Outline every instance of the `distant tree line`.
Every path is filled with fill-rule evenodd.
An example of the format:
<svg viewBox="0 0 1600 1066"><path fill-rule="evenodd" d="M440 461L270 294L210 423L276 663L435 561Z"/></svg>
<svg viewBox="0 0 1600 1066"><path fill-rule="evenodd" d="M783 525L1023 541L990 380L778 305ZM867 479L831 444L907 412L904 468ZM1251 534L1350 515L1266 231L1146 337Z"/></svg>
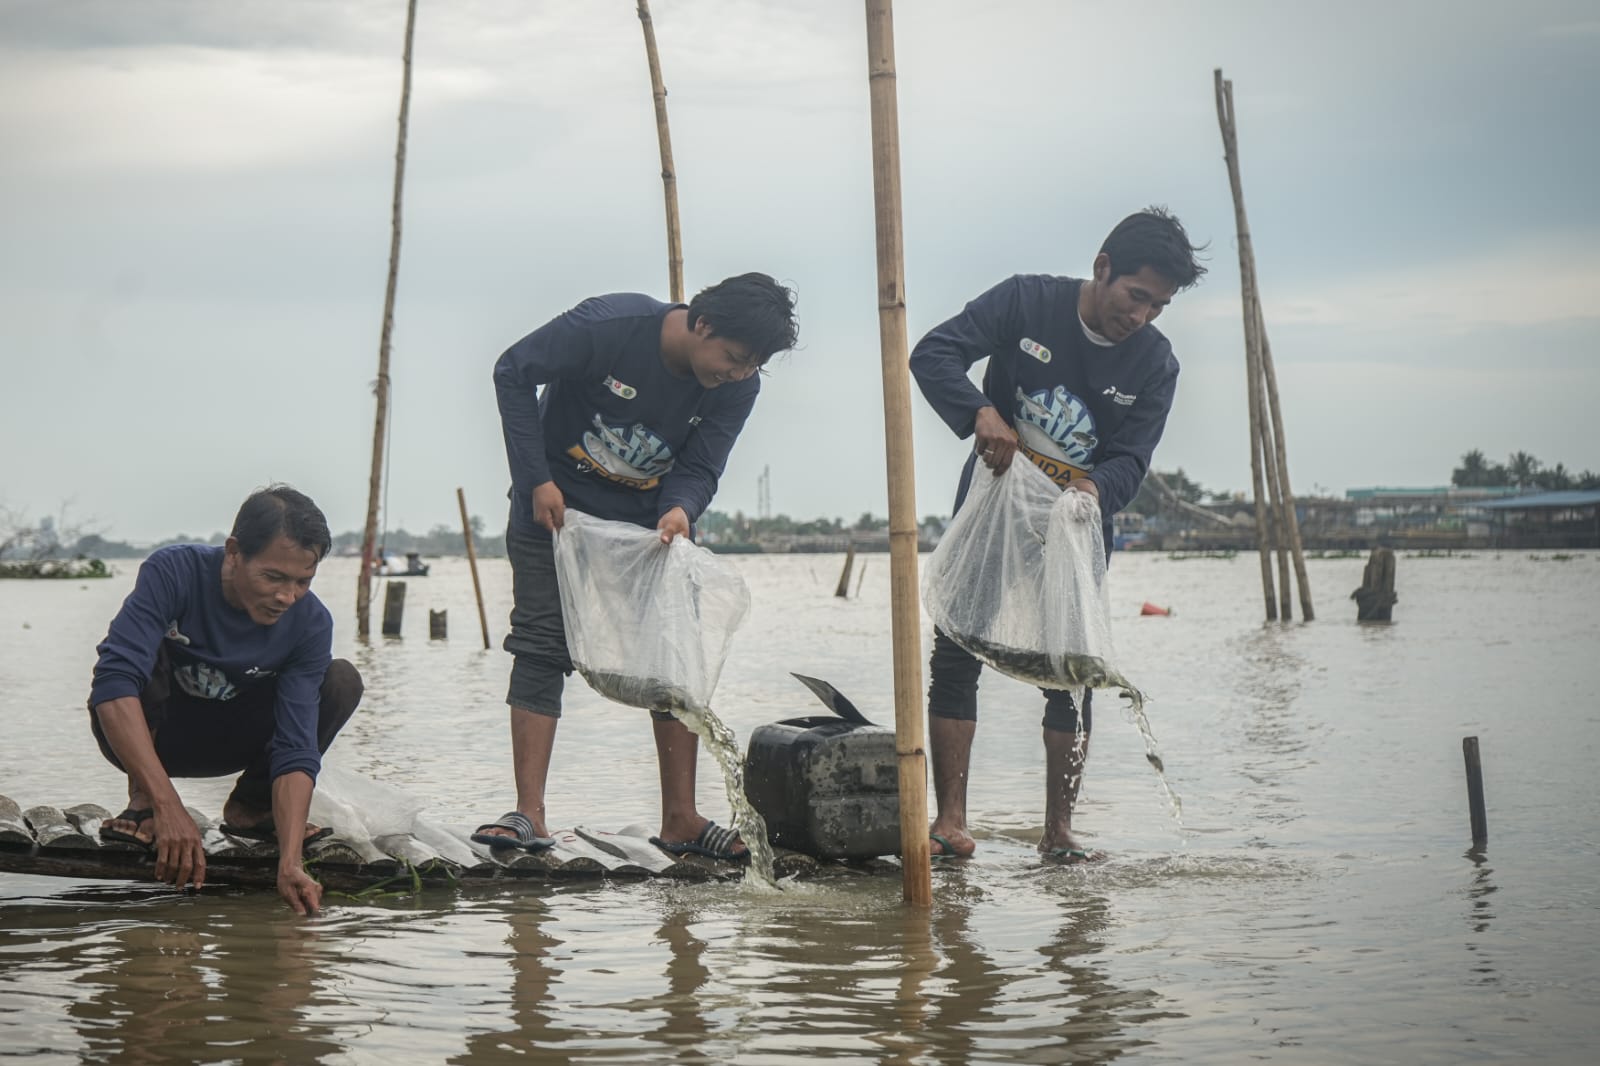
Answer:
<svg viewBox="0 0 1600 1066"><path fill-rule="evenodd" d="M1473 449L1463 455L1461 465L1452 472L1452 484L1457 487L1512 487L1526 490L1537 489L1551 491L1600 489L1600 476L1589 470L1574 474L1559 462L1547 468L1533 455L1520 451L1513 453L1504 464L1488 461L1481 450Z"/></svg>

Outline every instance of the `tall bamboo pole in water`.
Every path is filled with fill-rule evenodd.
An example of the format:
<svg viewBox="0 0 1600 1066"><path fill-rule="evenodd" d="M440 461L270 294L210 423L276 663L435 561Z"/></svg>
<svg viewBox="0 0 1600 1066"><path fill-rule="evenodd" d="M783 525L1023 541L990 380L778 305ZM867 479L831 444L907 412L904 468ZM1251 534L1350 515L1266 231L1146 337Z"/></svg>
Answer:
<svg viewBox="0 0 1600 1066"><path fill-rule="evenodd" d="M357 600L357 636L364 639L370 635L370 606L374 543L377 530L377 514L384 455L385 428L388 414L389 366L402 227L402 201L411 82L416 0L408 0L403 56L402 94L399 115L392 207L391 247L380 341L378 372L375 387L376 409L369 483L369 497L364 529Z"/></svg>
<svg viewBox="0 0 1600 1066"><path fill-rule="evenodd" d="M867 40L871 120L881 364L885 415L891 566L891 599L896 735L904 898L914 906L931 907L931 888L922 697L920 607L917 582L917 548L908 349L906 325L896 81L891 0L866 0Z"/></svg>
<svg viewBox="0 0 1600 1066"><path fill-rule="evenodd" d="M679 213L676 191L676 179L671 147L666 100L667 94L663 81L648 0L637 0L638 16L642 24L653 95L665 200L669 271L670 300L675 303L683 301L683 261Z"/></svg>
<svg viewBox="0 0 1600 1066"><path fill-rule="evenodd" d="M1286 444L1271 349L1265 328L1263 314L1258 294L1256 312L1266 392L1271 419L1284 506L1284 528L1296 575L1303 621L1313 621L1315 616L1304 558L1302 542L1286 458ZM1231 112L1231 83L1229 89Z"/></svg>
<svg viewBox="0 0 1600 1066"><path fill-rule="evenodd" d="M1243 201L1232 85L1219 70L1214 71L1214 88L1239 233L1242 298L1250 379L1253 449L1258 448L1265 459L1267 484L1273 513L1273 535L1277 547L1282 616L1286 621L1291 615L1288 567L1292 557L1304 621L1315 618L1286 456L1286 442L1270 345L1266 332L1257 270ZM1263 580L1267 591L1267 619L1277 617L1271 599L1268 550L1262 547ZM1261 482L1257 480L1254 487L1257 495L1258 538L1261 534Z"/></svg>
<svg viewBox="0 0 1600 1066"><path fill-rule="evenodd" d="M1231 96L1219 70L1214 70L1214 89L1218 119L1225 151L1225 159L1234 203L1240 264L1246 358L1252 480L1257 541L1263 588L1266 618L1270 621L1277 619L1277 605L1274 597L1262 456L1260 374L1257 359L1257 319L1253 311L1254 265L1249 229L1243 202L1232 119Z"/></svg>

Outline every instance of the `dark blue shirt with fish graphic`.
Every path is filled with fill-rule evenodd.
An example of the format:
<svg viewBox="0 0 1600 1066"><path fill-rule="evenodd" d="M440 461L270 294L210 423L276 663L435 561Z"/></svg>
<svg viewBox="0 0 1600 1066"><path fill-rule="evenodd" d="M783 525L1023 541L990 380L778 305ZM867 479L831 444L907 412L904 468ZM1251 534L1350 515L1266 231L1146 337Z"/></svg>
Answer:
<svg viewBox="0 0 1600 1066"><path fill-rule="evenodd" d="M681 506L692 524L702 515L714 495L728 457L760 390L759 375L706 390L694 377L678 377L663 364L660 341L664 316L683 305L660 302L646 295L624 293L590 298L516 342L496 361L494 377L511 475L512 522L531 528L533 488L553 479L569 506L598 517L652 527L670 509Z"/></svg>
<svg viewBox="0 0 1600 1066"><path fill-rule="evenodd" d="M194 700L215 701L217 716L226 718L229 702L245 688L275 683L275 731L268 748L270 772L274 778L299 769L315 779L322 763L317 741L320 689L331 661L332 617L314 593L307 592L272 625L257 624L245 610L229 605L223 593L221 571L225 548L181 543L156 550L140 566L134 588L111 623L104 641L99 645L90 698L91 707L118 698L138 696L151 678L159 652L164 644L176 686Z"/></svg>
<svg viewBox="0 0 1600 1066"><path fill-rule="evenodd" d="M969 302L962 312L928 332L911 353L910 366L927 401L961 439L973 434L977 411L992 404L1018 432L1021 452L1061 486L1081 476L1093 480L1099 492L1106 548L1112 545L1111 517L1132 502L1147 471L1174 399L1179 367L1165 336L1149 324L1113 346L1100 346L1089 339L1078 313L1079 279L1042 275L1018 275L1006 280ZM959 510L978 459L972 454L962 470L955 505ZM988 358L981 391L966 375L971 366Z"/></svg>

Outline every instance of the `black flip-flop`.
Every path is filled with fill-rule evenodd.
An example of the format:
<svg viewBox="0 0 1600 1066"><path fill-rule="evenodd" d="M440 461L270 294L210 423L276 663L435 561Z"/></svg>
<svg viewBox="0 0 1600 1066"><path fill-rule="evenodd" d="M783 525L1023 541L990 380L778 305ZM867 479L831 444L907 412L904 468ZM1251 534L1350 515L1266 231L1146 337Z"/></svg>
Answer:
<svg viewBox="0 0 1600 1066"><path fill-rule="evenodd" d="M503 815L499 820L479 826L469 838L473 842L486 845L492 848L522 848L532 853L547 850L555 846L555 838L538 836L529 818L518 811L510 811ZM493 829L509 830L514 836L487 832Z"/></svg>
<svg viewBox="0 0 1600 1066"><path fill-rule="evenodd" d="M142 824L147 820L153 820L153 808L134 809L130 807L102 823L99 830L99 835L103 841L130 844L149 850L153 849L155 845L154 839L146 840L139 837L135 834L111 827L110 822L117 821L129 821L137 826Z"/></svg>
<svg viewBox="0 0 1600 1066"><path fill-rule="evenodd" d="M742 852L733 851L732 846L739 836L735 830L720 826L709 820L695 840L679 842L667 842L658 837L649 838L651 843L675 857L690 854L730 862L744 862L750 859L748 848Z"/></svg>
<svg viewBox="0 0 1600 1066"><path fill-rule="evenodd" d="M272 843L277 843L278 838L275 825L269 821L251 826L234 826L224 822L220 826L221 830L228 835L241 839ZM334 831L332 827L322 827L314 832L306 835L302 842L302 848L331 836Z"/></svg>

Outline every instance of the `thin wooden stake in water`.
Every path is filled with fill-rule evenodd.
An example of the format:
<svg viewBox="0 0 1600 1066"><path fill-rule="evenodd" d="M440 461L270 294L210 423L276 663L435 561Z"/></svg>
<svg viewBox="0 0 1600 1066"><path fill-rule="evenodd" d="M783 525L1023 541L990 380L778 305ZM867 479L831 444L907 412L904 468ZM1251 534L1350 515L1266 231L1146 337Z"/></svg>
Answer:
<svg viewBox="0 0 1600 1066"><path fill-rule="evenodd" d="M1486 811L1478 739L1475 735L1463 739L1463 746L1467 783L1473 850L1480 850L1486 847L1487 841Z"/></svg>
<svg viewBox="0 0 1600 1066"><path fill-rule="evenodd" d="M369 496L363 536L360 573L356 600L358 637L364 639L370 636L370 605L374 547L377 529L377 515L384 455L385 426L388 413L389 385L389 366L401 239L402 203L411 82L416 0L409 0L404 42L402 90L399 114L392 206L392 235L380 343L378 374L375 385L376 409L369 483Z"/></svg>
<svg viewBox="0 0 1600 1066"><path fill-rule="evenodd" d="M672 154L666 102L667 92L664 86L648 0L637 0L638 16L642 24L653 95L665 200L669 270L670 300L675 303L683 301L683 260L675 170Z"/></svg>
<svg viewBox="0 0 1600 1066"><path fill-rule="evenodd" d="M910 388L906 325L896 83L891 0L866 0L881 361L884 399L889 506L894 693L904 899L916 907L932 907L921 681L920 608L917 583L917 534L914 493Z"/></svg>
<svg viewBox="0 0 1600 1066"><path fill-rule="evenodd" d="M465 544L473 583L485 651L490 648L490 640L478 571L473 537L463 489L458 487L457 492L458 502L463 527Z"/></svg>

